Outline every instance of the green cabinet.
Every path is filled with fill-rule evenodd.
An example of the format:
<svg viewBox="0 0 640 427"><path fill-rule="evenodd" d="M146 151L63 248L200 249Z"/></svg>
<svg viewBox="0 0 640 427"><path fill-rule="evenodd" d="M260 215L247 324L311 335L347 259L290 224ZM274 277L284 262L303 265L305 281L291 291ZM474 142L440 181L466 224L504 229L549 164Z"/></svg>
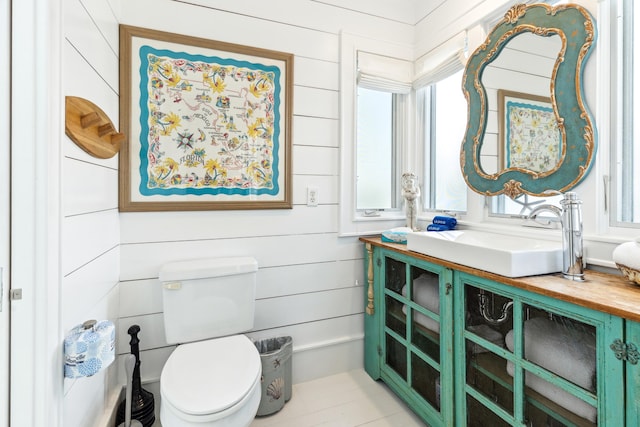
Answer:
<svg viewBox="0 0 640 427"><path fill-rule="evenodd" d="M457 425L474 427L487 426L622 426L624 418L624 378L623 365L609 348L609 344L620 338L623 330L623 320L617 317L464 273L458 272L454 285L455 314L456 388Z"/></svg>
<svg viewBox="0 0 640 427"><path fill-rule="evenodd" d="M626 403L627 413L626 426L631 427L640 426L640 328L640 323L637 322L627 321L625 325L625 341L622 343L614 342L613 347L618 350L620 343L624 350L621 355L619 351L616 355L625 361L624 365L626 372Z"/></svg>
<svg viewBox="0 0 640 427"><path fill-rule="evenodd" d="M369 305L365 320L365 369L374 379L381 379L430 425L450 425L453 418L453 372L452 271L438 265L414 259L406 255L374 248L368 269L370 279L373 271L373 294L367 289L369 301L373 295L373 307Z"/></svg>
<svg viewBox="0 0 640 427"><path fill-rule="evenodd" d="M382 380L430 426L471 426L475 427L524 426L639 426L640 422L640 368L635 343L640 343L640 323L628 321L616 316L459 270L433 259L408 252L367 244L365 268L369 282L366 287L367 309L365 316L365 369L372 378Z"/></svg>

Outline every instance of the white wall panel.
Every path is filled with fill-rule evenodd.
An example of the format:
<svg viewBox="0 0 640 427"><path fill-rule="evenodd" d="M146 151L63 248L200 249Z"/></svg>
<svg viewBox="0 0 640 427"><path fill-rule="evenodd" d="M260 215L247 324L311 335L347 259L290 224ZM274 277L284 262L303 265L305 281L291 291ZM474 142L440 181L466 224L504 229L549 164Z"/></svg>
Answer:
<svg viewBox="0 0 640 427"><path fill-rule="evenodd" d="M294 324L272 329L250 331L245 334L254 340L266 339L276 337L291 336L292 338L294 352L307 351L326 343L341 342L348 340L361 338L363 335L363 318L364 314L361 312L356 314L326 319L319 321Z"/></svg>
<svg viewBox="0 0 640 427"><path fill-rule="evenodd" d="M64 158L63 167L65 192L63 214L67 216L118 208L118 171L110 168L100 166L70 158Z"/></svg>
<svg viewBox="0 0 640 427"><path fill-rule="evenodd" d="M217 239L258 236L291 235L315 233L331 233L337 231L336 207L332 205L323 205L318 207L296 206L290 210L266 210L259 213L252 211L225 211L179 212L129 213L121 215L122 243L179 241L192 240Z"/></svg>
<svg viewBox="0 0 640 427"><path fill-rule="evenodd" d="M117 210L109 210L88 214L78 215L65 218L62 230L62 238L64 250L62 256L62 270L65 275L69 273L118 246L119 242L119 222Z"/></svg>
<svg viewBox="0 0 640 427"><path fill-rule="evenodd" d="M235 1L225 5L225 9L243 15L259 16L264 19L288 24L296 27L300 26L326 32L337 33L346 27L352 31L374 38L384 34L385 39L403 41L411 41L413 34L413 26L400 22L394 17L398 14L411 15L411 11L401 12L397 10L388 16L382 11L403 6L405 3L382 1L372 2L368 0L361 1L368 3L365 13L358 12L358 5L354 5L352 1L349 7L344 7L344 2L340 0L337 1L339 7L329 4L333 2L319 2L311 0L280 0L275 7L273 2L255 2ZM210 0L191 0L190 3L219 8L219 5L212 5ZM374 9L382 15L371 13Z"/></svg>
<svg viewBox="0 0 640 427"><path fill-rule="evenodd" d="M354 286L357 280L361 288L364 282L364 274L361 260L352 260L296 265L288 265L266 268L259 268L257 275L256 299L262 299L289 295L323 291ZM162 289L159 280L155 279L126 281L120 283L119 317L124 318L158 313L162 312Z"/></svg>
<svg viewBox="0 0 640 427"><path fill-rule="evenodd" d="M80 0L80 2L87 11L98 28L100 33L117 56L119 49L119 35L117 19L108 1Z"/></svg>
<svg viewBox="0 0 640 427"><path fill-rule="evenodd" d="M160 281L156 278L153 279L130 281L120 283L119 317L122 318L148 314L158 313L163 311L162 300L162 295Z"/></svg>
<svg viewBox="0 0 640 427"><path fill-rule="evenodd" d="M356 369L361 369L364 357L363 352L364 344L362 339L359 339L316 348L312 351L294 352L292 362L292 373L293 383L303 382L318 378Z"/></svg>
<svg viewBox="0 0 640 427"><path fill-rule="evenodd" d="M101 416L104 412L110 409L105 407L105 397L106 371L101 371L93 376L76 380L73 386L65 395L63 413L64 426L93 426L94 420Z"/></svg>
<svg viewBox="0 0 640 427"><path fill-rule="evenodd" d="M292 325L267 330L248 332L247 336L255 340L284 336L291 336L293 343L293 353L294 383L308 380L361 367L363 358L362 348L363 326L363 313L318 321ZM158 381L165 362L176 346L168 346L140 351L141 369L141 377L143 382ZM118 368L118 379L120 383L124 383L123 356L119 355L114 363ZM120 349L126 349L125 345Z"/></svg>
<svg viewBox="0 0 640 427"><path fill-rule="evenodd" d="M294 80L297 85L339 91L339 64L336 62L332 62L296 56L294 63Z"/></svg>
<svg viewBox="0 0 640 427"><path fill-rule="evenodd" d="M120 254L119 248L116 247L63 278L62 285L61 309L62 315L62 324L65 331L91 318L104 317L108 313L96 313L92 316L92 312L118 284L119 273L118 269ZM117 306L117 301L113 304L116 308L114 315L108 314L112 320L117 319L118 315Z"/></svg>
<svg viewBox="0 0 640 427"><path fill-rule="evenodd" d="M419 22L415 29L415 46L416 58L430 51L462 31L469 29L478 24L487 16L500 12L505 12L514 2L505 0L481 0L472 2L467 0L445 0L443 4Z"/></svg>
<svg viewBox="0 0 640 427"><path fill-rule="evenodd" d="M129 353L131 336L127 331L132 325L137 325L141 328L138 334L140 350L146 350L168 346L165 337L164 321L161 313L146 315L120 318L118 328L116 335L116 353L120 355Z"/></svg>
<svg viewBox="0 0 640 427"><path fill-rule="evenodd" d="M360 260L347 260L349 261L293 265L265 268L259 268L257 277L256 299L270 298L283 295L315 292L353 286L356 280L362 285L364 274L361 270L362 264Z"/></svg>
<svg viewBox="0 0 640 427"><path fill-rule="evenodd" d="M257 260L260 268L287 265L305 264L341 260L363 259L362 244L355 238L347 238L337 239L336 234L318 234L229 239L129 244L121 244L121 280L150 279L158 276L159 268L167 262L197 258L232 256L254 256Z"/></svg>
<svg viewBox="0 0 640 427"><path fill-rule="evenodd" d="M339 147L339 121L335 119L331 119L302 116L294 116L292 133L293 135L293 144L298 145L302 145L324 147Z"/></svg>
<svg viewBox="0 0 640 427"><path fill-rule="evenodd" d="M117 328L119 313L119 276L120 254L119 217L117 209L117 156L110 159L98 159L91 156L66 137L63 144L62 175L63 212L65 216L62 223L62 262L61 317L65 332L74 326L90 319L114 321ZM106 1L64 0L63 78L64 94L88 99L102 109L118 128L118 93L117 21ZM63 426L68 427L81 427L92 426L106 414L110 414L120 387L118 380L118 367L116 363L92 377L64 381Z"/></svg>
<svg viewBox="0 0 640 427"><path fill-rule="evenodd" d="M292 53L298 56L308 57L337 63L339 47L337 33L333 34L296 25L285 24L255 16L231 13L219 9L212 9L164 0L136 0L124 2L121 23L131 25L186 35L285 52ZM188 19L175 19L179 16L188 16ZM294 14L295 18L300 17Z"/></svg>
<svg viewBox="0 0 640 427"><path fill-rule="evenodd" d="M65 41L63 50L64 56L63 66L66 75L74 75L72 79L66 79L64 85L65 96L77 96L87 99L100 107L114 124L118 128L119 114L119 99L116 91L108 85L105 81L69 41ZM91 156L66 137L63 146L65 156L117 169L118 159L117 155L110 159L99 159ZM113 67L117 67L117 56L114 60Z"/></svg>
<svg viewBox="0 0 640 427"><path fill-rule="evenodd" d="M294 146L293 151L294 163L293 170L295 175L311 174L312 175L338 175L339 150L336 148L312 147L308 146Z"/></svg>
<svg viewBox="0 0 640 427"><path fill-rule="evenodd" d="M296 86L294 90L293 105L293 110L295 115L311 116L316 117L332 119L339 119L339 92L332 90L312 88L303 86Z"/></svg>
<svg viewBox="0 0 640 427"><path fill-rule="evenodd" d="M296 324L300 324L353 315L362 313L364 293L361 287L354 287L340 289L256 300L254 330L259 331L270 330ZM147 350L169 346L165 339L164 319L162 313L120 318L117 334L117 354L124 354L129 352L130 335L126 332L133 325L140 325L139 346L140 350Z"/></svg>
<svg viewBox="0 0 640 427"><path fill-rule="evenodd" d="M318 188L318 201L319 205L330 204L337 204L339 199L338 180L338 176L310 175L296 175L294 180L293 193L293 201L294 205L306 204L307 200L307 188L311 186Z"/></svg>
<svg viewBox="0 0 640 427"><path fill-rule="evenodd" d="M363 293L361 287L353 287L320 292L295 295L285 297L264 299L256 301L256 307L254 325L254 329L258 330L271 329L287 325L320 320L348 315L362 312L363 304Z"/></svg>
<svg viewBox="0 0 640 427"><path fill-rule="evenodd" d="M91 66L115 92L118 88L118 68L114 66L114 60L117 64L118 59L117 55L97 27L95 21L88 13L79 0L66 0L64 19L66 23L65 28L65 37L81 54ZM106 20L110 16L103 16L99 19L103 25L107 25ZM113 16L111 25L117 25Z"/></svg>
<svg viewBox="0 0 640 427"><path fill-rule="evenodd" d="M175 348L175 346L170 346L140 352L140 359L141 363L140 370L141 378L143 382L152 381L158 381L163 367L166 361ZM120 384L126 384L124 365L124 359L123 355L118 355L114 363L117 367L118 373L118 380ZM159 400L161 396L157 395L154 397Z"/></svg>

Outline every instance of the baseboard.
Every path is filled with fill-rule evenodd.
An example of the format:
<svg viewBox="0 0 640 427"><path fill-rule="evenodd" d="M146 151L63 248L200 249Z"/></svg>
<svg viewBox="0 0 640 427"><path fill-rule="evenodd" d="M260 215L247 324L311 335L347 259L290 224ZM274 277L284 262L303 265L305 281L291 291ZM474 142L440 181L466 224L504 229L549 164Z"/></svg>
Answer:
<svg viewBox="0 0 640 427"><path fill-rule="evenodd" d="M116 390L111 393L110 394L105 405L105 412L101 418L95 425L97 427L115 427L116 419L116 414L118 405L120 401L124 398L125 393L124 387L120 390Z"/></svg>
<svg viewBox="0 0 640 427"><path fill-rule="evenodd" d="M293 346L292 353L292 380L293 384L304 382L357 369L363 369L364 361L364 335L346 337L300 346ZM116 414L119 403L125 396L125 385L121 389L111 394L104 415L95 427L115 427ZM156 414L157 419L160 405L159 378L143 381L143 387L154 394Z"/></svg>

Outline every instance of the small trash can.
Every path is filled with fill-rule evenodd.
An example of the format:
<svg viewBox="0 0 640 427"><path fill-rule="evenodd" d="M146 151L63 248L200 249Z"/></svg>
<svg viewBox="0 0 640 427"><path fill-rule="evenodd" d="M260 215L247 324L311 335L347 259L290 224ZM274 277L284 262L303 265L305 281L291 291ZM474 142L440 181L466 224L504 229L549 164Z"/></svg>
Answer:
<svg viewBox="0 0 640 427"><path fill-rule="evenodd" d="M255 345L260 354L262 366L262 394L260 404L257 413L258 416L268 415L276 412L282 409L286 401L290 400L292 392L292 364L291 360L292 350L292 337L287 336L283 337L272 338L256 341Z"/></svg>

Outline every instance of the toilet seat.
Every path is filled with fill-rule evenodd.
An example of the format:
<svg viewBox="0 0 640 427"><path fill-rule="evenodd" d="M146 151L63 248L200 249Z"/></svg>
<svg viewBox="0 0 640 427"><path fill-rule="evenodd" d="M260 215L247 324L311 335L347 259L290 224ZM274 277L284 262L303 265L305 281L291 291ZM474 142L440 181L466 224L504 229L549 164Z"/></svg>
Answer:
<svg viewBox="0 0 640 427"><path fill-rule="evenodd" d="M178 412L188 418L218 418L222 412L233 412L238 405L260 386L261 366L259 352L250 339L243 335L226 337L179 345L168 359L161 373L161 389L162 403L172 408L173 412Z"/></svg>

